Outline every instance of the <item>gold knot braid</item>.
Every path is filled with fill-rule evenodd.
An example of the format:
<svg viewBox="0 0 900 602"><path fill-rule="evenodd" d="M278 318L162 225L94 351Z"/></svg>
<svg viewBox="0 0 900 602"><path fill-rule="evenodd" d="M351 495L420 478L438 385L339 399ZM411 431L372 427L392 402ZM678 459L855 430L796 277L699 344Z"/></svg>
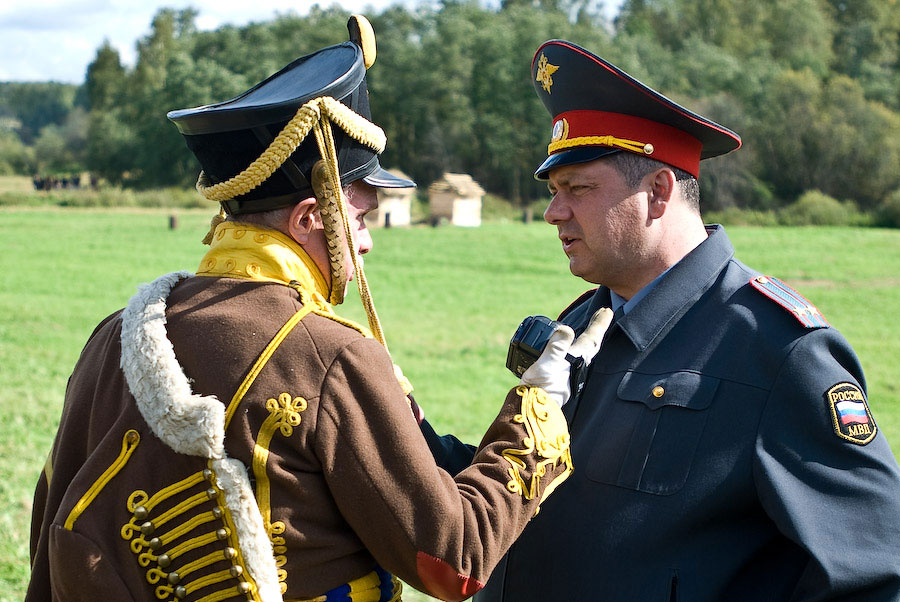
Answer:
<svg viewBox="0 0 900 602"><path fill-rule="evenodd" d="M203 197L211 201L225 201L250 192L268 179L293 153L317 124L323 125L333 122L351 137L379 153L383 152L386 142L386 137L383 130L332 97L324 96L310 100L299 108L294 116L284 127L261 155L244 170L228 180L217 184L210 184L207 175L201 171L196 187ZM326 157L326 149L322 148L322 139L317 136L322 157Z"/></svg>

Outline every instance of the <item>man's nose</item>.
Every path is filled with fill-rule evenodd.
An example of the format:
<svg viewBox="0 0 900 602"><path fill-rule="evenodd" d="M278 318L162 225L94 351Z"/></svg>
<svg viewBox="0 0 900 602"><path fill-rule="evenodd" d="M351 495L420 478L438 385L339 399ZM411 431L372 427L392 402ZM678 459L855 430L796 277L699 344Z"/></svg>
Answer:
<svg viewBox="0 0 900 602"><path fill-rule="evenodd" d="M544 212L543 217L546 222L550 224L557 224L567 219L568 213L560 195L556 194L551 200Z"/></svg>
<svg viewBox="0 0 900 602"><path fill-rule="evenodd" d="M362 227L357 233L357 240L359 247L358 254L364 254L372 250L374 243L369 230L367 227Z"/></svg>

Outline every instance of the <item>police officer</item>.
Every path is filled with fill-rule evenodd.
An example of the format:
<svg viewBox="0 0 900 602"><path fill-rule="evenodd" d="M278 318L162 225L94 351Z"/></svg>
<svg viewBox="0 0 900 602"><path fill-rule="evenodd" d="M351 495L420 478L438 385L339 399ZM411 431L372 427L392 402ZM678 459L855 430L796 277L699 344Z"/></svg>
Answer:
<svg viewBox="0 0 900 602"><path fill-rule="evenodd" d="M408 383L392 365L358 258L372 247L363 216L377 206L376 187L413 186L381 169L377 157L385 142L383 132L370 121L364 71L374 62L374 35L367 21L357 16L349 22L351 41L302 57L245 93L226 102L169 113L203 167L198 189L224 209L208 237L210 248L196 272L169 273L141 289L124 310L105 319L92 334L69 381L60 428L35 496L29 602L96 600L99 595L115 601L332 600L363 602L401 600L399 579L448 601L471 597L552 490L572 472L567 429L561 410L569 380L567 353L590 358L609 320L598 319L574 344L571 329L560 329L530 375L508 396L476 455L478 464L452 478L431 461L410 403ZM334 309L355 277L369 317L368 329L338 315Z"/></svg>
<svg viewBox="0 0 900 602"><path fill-rule="evenodd" d="M570 425L575 474L526 529L476 599L489 602L588 601L709 601L900 600L900 470L868 407L863 371L850 345L810 302L775 277L763 275L739 262L723 228L702 223L697 180L700 160L738 149L739 136L673 102L581 47L559 40L544 43L535 54L531 72L537 94L553 118L548 157L536 172L554 195L543 217L556 228L572 273L598 286L574 302L559 318L579 332L596 307L611 307L617 316L599 351L564 408ZM432 449L447 465L463 465L467 452L452 439L438 437L425 425Z"/></svg>

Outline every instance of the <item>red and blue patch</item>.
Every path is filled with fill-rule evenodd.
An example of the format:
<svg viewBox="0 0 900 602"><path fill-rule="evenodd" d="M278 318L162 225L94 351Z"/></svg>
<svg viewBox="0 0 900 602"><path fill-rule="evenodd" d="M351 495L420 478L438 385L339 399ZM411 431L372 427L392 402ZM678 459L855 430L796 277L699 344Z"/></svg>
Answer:
<svg viewBox="0 0 900 602"><path fill-rule="evenodd" d="M863 391L856 385L849 382L842 382L831 387L825 394L825 400L832 417L833 426L838 437L860 445L864 445L870 442L875 436L877 429Z"/></svg>

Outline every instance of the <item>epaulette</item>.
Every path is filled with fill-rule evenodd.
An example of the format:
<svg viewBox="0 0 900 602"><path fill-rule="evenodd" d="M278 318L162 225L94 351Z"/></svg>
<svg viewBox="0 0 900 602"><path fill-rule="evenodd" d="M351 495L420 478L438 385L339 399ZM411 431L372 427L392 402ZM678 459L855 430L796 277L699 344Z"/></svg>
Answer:
<svg viewBox="0 0 900 602"><path fill-rule="evenodd" d="M750 284L756 289L786 309L806 328L827 328L831 325L825 320L821 313L813 304L776 277L760 275L751 279Z"/></svg>
<svg viewBox="0 0 900 602"><path fill-rule="evenodd" d="M587 291L581 295L560 313L557 319L558 321L561 320L573 310L582 304L582 303L595 294L598 289L596 288Z"/></svg>

